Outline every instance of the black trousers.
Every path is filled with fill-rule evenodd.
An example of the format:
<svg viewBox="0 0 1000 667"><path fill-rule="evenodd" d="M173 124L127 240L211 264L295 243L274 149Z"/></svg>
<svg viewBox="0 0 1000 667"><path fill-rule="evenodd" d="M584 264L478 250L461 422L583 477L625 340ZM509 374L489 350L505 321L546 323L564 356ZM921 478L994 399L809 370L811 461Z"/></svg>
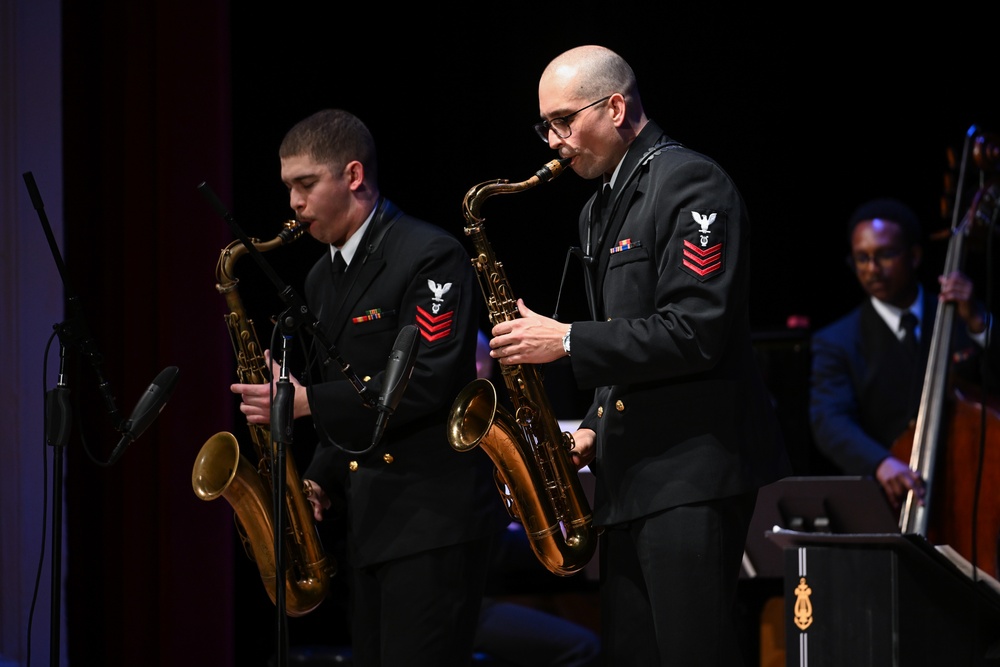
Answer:
<svg viewBox="0 0 1000 667"><path fill-rule="evenodd" d="M355 569L352 576L352 648L355 667L422 667L463 666L471 664L475 636L487 575L493 538L489 537L415 554L371 567Z"/></svg>
<svg viewBox="0 0 1000 667"><path fill-rule="evenodd" d="M606 528L601 537L601 609L602 639L608 664L615 667L694 666L737 667L743 664L737 625L737 587L746 538L758 494L754 493L669 509L629 523Z"/></svg>

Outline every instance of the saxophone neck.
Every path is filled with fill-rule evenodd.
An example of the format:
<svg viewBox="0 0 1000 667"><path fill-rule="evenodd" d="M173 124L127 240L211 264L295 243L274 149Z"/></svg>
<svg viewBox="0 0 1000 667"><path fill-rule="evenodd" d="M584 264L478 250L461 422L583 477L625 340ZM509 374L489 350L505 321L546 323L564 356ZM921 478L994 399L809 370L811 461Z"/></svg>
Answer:
<svg viewBox="0 0 1000 667"><path fill-rule="evenodd" d="M511 183L507 180L496 180L484 182L472 187L467 193L463 202L463 208L466 219L471 226L480 223L484 220L479 216L479 212L485 200L494 195L520 192L534 187L542 183L547 182L559 176L570 163L573 158L558 158L547 163L531 177L521 182Z"/></svg>
<svg viewBox="0 0 1000 667"><path fill-rule="evenodd" d="M245 244L239 239L235 239L221 252L217 262L216 273L217 290L225 295L236 287L238 280L235 276L234 269L236 262L249 251ZM266 242L261 242L251 237L250 241L259 252L266 252L279 246L289 244L301 238L309 226L296 220L288 220L283 223L282 228L274 238Z"/></svg>

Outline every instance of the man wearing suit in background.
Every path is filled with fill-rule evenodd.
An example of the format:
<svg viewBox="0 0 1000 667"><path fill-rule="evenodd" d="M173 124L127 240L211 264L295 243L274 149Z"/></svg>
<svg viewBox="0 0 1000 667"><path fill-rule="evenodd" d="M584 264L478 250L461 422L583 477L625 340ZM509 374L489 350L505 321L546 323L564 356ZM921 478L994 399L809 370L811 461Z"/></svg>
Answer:
<svg viewBox="0 0 1000 667"><path fill-rule="evenodd" d="M346 380L336 363L315 369L306 387L293 377L295 418L311 416L320 439L312 461L303 474L317 522L333 507L332 518L346 520L348 576L353 662L357 666L403 667L469 664L490 562L492 540L509 520L495 489L492 463L483 451L457 453L446 440L447 413L455 396L476 376L476 354L480 301L469 256L457 238L435 226L405 214L379 192L374 140L362 121L343 110L323 110L294 125L280 145L281 172L296 218L331 251L316 262L305 280L305 298L325 334L376 397L380 393L390 352L402 326L416 324L419 330L416 358L410 381L381 439L374 438L377 411L364 408L354 385ZM244 397L241 409L251 423L268 423L272 392L265 384L234 384L231 391Z"/></svg>
<svg viewBox="0 0 1000 667"><path fill-rule="evenodd" d="M581 176L609 189L606 222L597 210L597 194L584 206L579 217L580 238L593 286L594 320L567 324L536 314L521 302L519 318L493 326L490 353L503 364L546 363L568 355L577 385L596 389L593 403L575 434L574 461L579 467L590 462L596 479L595 524L601 528L601 627L607 663L615 667L669 665L733 667L744 663L736 626L737 585L748 528L759 488L789 473L790 467L768 394L754 360L749 323L749 222L744 201L728 175L716 162L669 139L660 126L645 116L633 70L618 54L600 46L582 46L558 55L544 70L538 88L541 121L534 129Z"/></svg>
<svg viewBox="0 0 1000 667"><path fill-rule="evenodd" d="M860 205L849 218L847 228L850 251L847 261L868 298L843 317L815 333L811 340L810 421L817 449L844 474L867 476L877 479L893 509L899 510L909 490L914 489L918 501L924 494L924 481L907 463L893 456L890 450L917 417L933 326L939 302L955 302L955 328L952 338L952 357L960 360L952 367L957 376L978 384L981 380L978 369L990 317L984 305L974 297L973 281L959 271L938 278L940 290L937 294L921 285L919 270L923 257L921 222L911 208L895 198L879 198ZM913 330L906 332L903 314L912 314Z"/></svg>

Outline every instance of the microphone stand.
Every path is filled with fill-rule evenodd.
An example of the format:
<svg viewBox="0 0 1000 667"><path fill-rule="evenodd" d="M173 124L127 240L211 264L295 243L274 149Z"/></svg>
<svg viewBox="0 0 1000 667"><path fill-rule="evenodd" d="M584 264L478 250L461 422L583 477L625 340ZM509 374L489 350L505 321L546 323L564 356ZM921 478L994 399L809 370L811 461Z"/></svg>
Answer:
<svg viewBox="0 0 1000 667"><path fill-rule="evenodd" d="M62 517L62 487L64 452L68 439L71 421L71 409L69 403L69 390L65 382L65 359L66 347L60 336L60 358L59 379L56 387L46 393L46 402L45 406L46 442L54 447L53 466L53 479L52 550L50 584L50 665L55 667L59 664L60 652L61 608L61 583Z"/></svg>
<svg viewBox="0 0 1000 667"><path fill-rule="evenodd" d="M37 213L63 284L70 318L53 326L60 340L60 369L57 387L46 394L46 440L49 445L55 447L52 500L53 504L50 603L50 665L58 667L60 655L61 613L62 486L63 464L71 417L68 399L69 391L65 381L65 359L67 347L73 346L89 359L115 429L120 432L125 431L125 420L120 416L108 383L102 373L102 357L97 351L83 315L82 306L72 287L32 172L23 172L23 178Z"/></svg>
<svg viewBox="0 0 1000 667"><path fill-rule="evenodd" d="M274 488L272 501L274 521L275 587L275 601L277 612L277 635L276 639L278 648L277 667L287 666L286 613L285 593L286 575L283 561L284 503L286 488L286 452L292 443L294 396L294 389L289 380L287 368L287 352L290 336L283 335L279 378L275 391L271 413L271 431L275 461L273 468L272 481Z"/></svg>
<svg viewBox="0 0 1000 667"><path fill-rule="evenodd" d="M277 625L276 634L278 657L277 667L286 667L287 657L284 550L282 540L285 522L284 501L286 490L286 446L292 442L294 389L287 373L287 348L292 333L301 330L311 335L326 355L322 360L324 366L335 360L343 373L352 384L367 407L374 408L377 402L361 379L339 355L334 345L326 338L318 321L295 290L284 283L211 189L203 182L197 187L216 210L226 221L233 232L275 286L283 302L288 306L279 319L283 342L279 378L272 403L271 422L272 449L275 462L272 473L274 516L274 548L276 581L275 597Z"/></svg>

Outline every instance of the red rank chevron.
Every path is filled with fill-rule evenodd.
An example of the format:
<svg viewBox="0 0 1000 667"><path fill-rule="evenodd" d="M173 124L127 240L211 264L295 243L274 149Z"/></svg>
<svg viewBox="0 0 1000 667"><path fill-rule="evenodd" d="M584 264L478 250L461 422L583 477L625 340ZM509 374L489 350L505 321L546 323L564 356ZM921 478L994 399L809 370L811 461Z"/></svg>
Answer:
<svg viewBox="0 0 1000 667"><path fill-rule="evenodd" d="M703 249L694 244L689 241L684 240L683 265L688 269L701 276L705 276L722 269L721 258L722 243L719 243L708 248Z"/></svg>
<svg viewBox="0 0 1000 667"><path fill-rule="evenodd" d="M445 337L451 334L454 311L450 311L437 315L433 315L420 306L417 306L417 316L416 321L419 331L426 341L434 341Z"/></svg>

